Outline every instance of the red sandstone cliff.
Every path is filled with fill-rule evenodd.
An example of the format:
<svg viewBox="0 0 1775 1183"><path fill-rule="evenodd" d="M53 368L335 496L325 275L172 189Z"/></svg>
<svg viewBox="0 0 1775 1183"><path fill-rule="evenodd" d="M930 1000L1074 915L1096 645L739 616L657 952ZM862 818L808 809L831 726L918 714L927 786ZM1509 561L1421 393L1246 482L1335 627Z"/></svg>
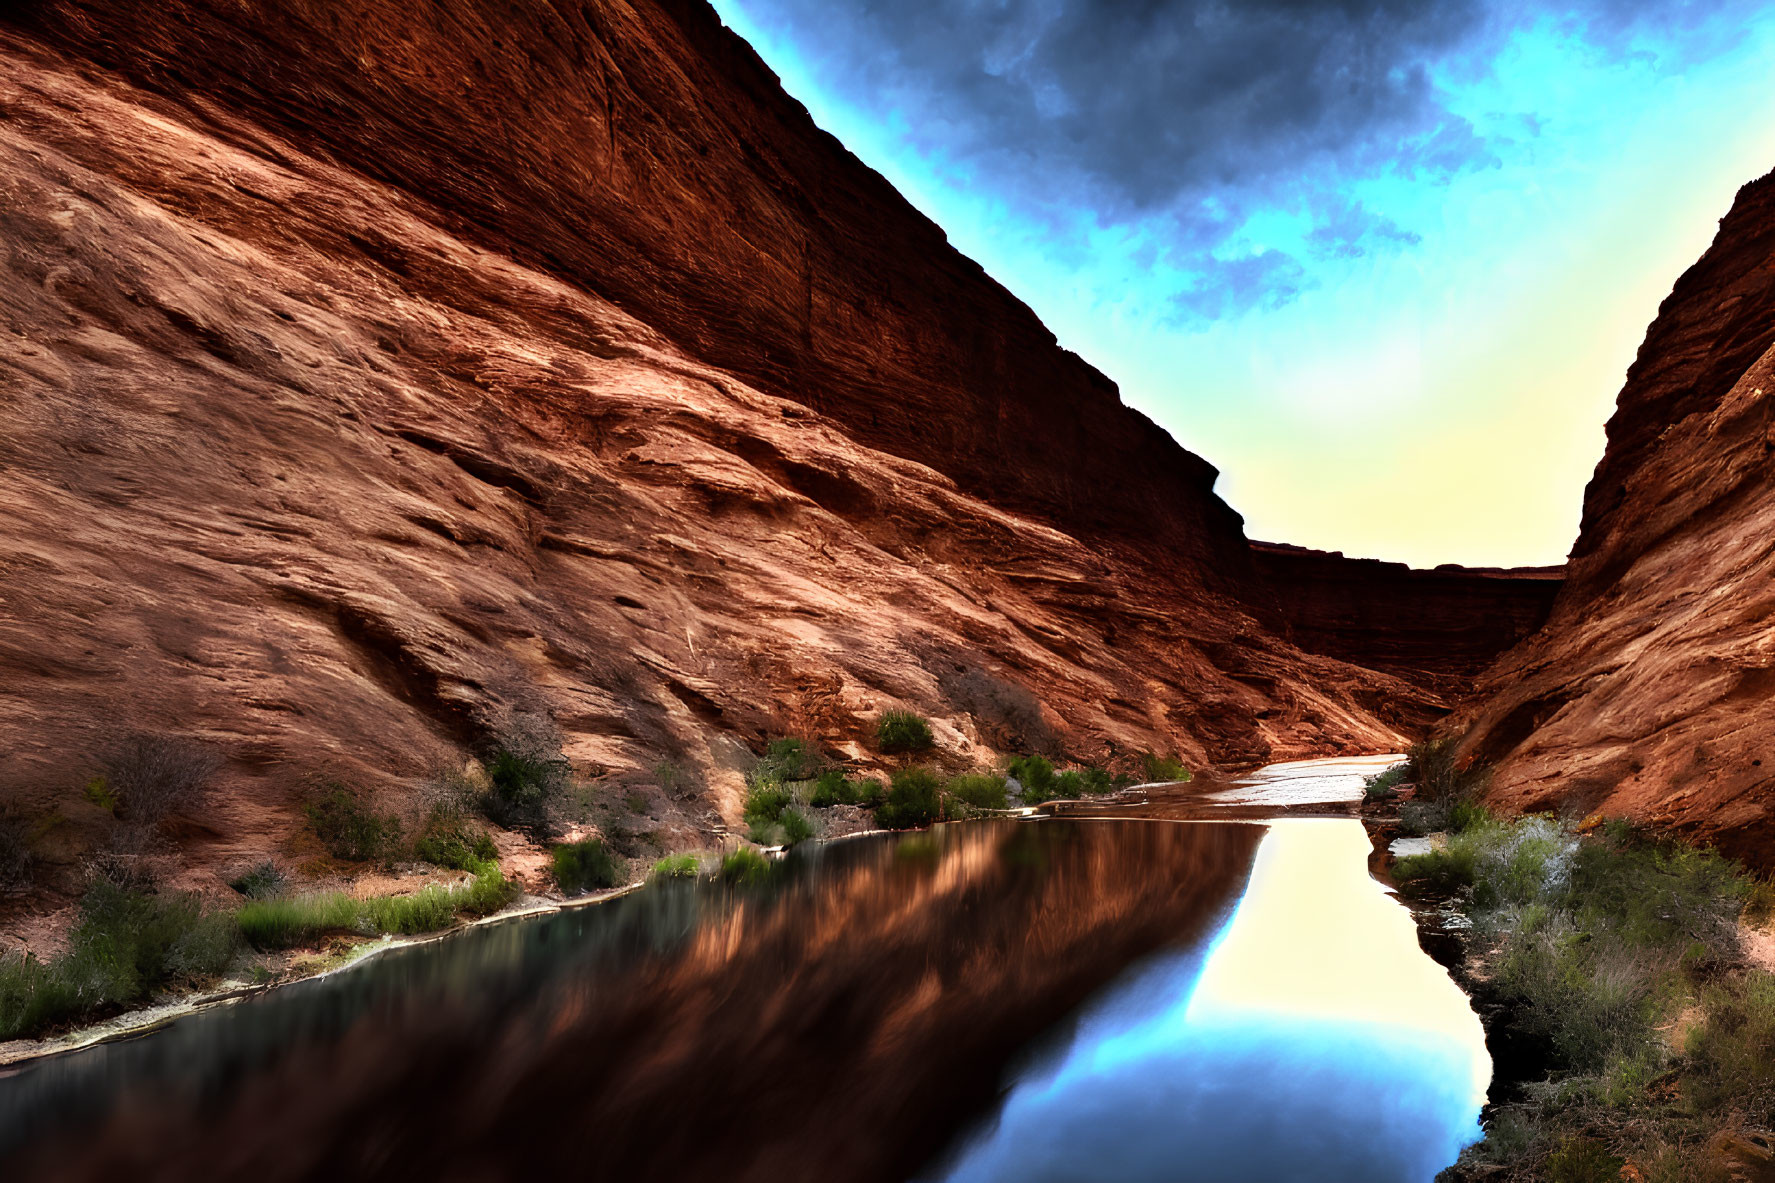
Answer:
<svg viewBox="0 0 1775 1183"><path fill-rule="evenodd" d="M1562 582L1563 568L1465 568L1451 563L1429 570L1282 544L1253 542L1251 546L1258 588L1270 591L1287 639L1302 648L1394 674L1455 699L1472 690L1475 677L1506 650L1542 626Z"/></svg>
<svg viewBox="0 0 1775 1183"><path fill-rule="evenodd" d="M395 809L512 705L550 713L599 800L673 845L737 812L739 769L767 736L796 732L855 754L875 711L900 704L932 714L948 764L1039 746L1095 757L1151 746L1203 765L1392 747L1444 708L1435 693L1280 640L1266 594L1255 597L1239 520L1210 491L1213 470L1117 401L1114 390L785 98L759 63L700 6L192 0L154 7L91 0L40 5L0 34L0 414L0 801L34 817L39 853L67 885L108 824L80 791L103 744L131 727L196 736L230 759L202 806L181 821L188 883L285 848L317 773L365 785Z"/></svg>
<svg viewBox="0 0 1775 1183"><path fill-rule="evenodd" d="M1686 829L1765 862L1774 854L1771 809L1775 788L1775 546L1775 356L1775 179L1775 174L1743 187L1711 247L1666 298L1630 371L1608 428L1608 448L1587 491L1583 521L1564 585L1545 629L1503 658L1483 679L1480 694L1455 722L1468 731L1467 751L1500 763L1493 790L1501 801L1530 809L1551 806L1629 814Z"/></svg>

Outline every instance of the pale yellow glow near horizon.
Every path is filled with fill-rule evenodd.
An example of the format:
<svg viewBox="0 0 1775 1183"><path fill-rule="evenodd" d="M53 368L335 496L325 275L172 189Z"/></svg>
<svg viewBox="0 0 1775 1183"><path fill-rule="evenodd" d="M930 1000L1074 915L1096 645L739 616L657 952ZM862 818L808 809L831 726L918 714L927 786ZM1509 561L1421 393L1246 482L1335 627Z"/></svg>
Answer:
<svg viewBox="0 0 1775 1183"><path fill-rule="evenodd" d="M1184 1017L1187 1024L1239 1026L1271 1017L1372 1024L1394 1031L1404 1028L1469 1048L1473 1091L1482 1099L1491 1076L1483 1029L1466 997L1443 969L1419 950L1413 917L1365 872L1370 839L1355 819L1284 819L1271 823L1257 856L1249 886L1228 929L1207 960Z"/></svg>

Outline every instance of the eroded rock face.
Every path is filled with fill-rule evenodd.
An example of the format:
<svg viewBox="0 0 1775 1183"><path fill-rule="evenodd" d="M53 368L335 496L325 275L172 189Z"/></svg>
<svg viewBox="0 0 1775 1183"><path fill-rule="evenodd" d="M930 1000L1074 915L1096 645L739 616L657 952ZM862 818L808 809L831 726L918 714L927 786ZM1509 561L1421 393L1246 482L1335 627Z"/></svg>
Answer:
<svg viewBox="0 0 1775 1183"><path fill-rule="evenodd" d="M1466 749L1482 759L1500 761L1493 792L1509 805L1623 813L1689 830L1766 864L1775 856L1769 809L1775 790L1775 561L1775 462L1775 358L1775 180L1772 174L1743 188L1707 254L1679 280L1650 329L1608 425L1609 447L1587 491L1584 518L1566 581L1546 628L1498 662L1456 724L1471 727Z"/></svg>
<svg viewBox="0 0 1775 1183"><path fill-rule="evenodd" d="M704 830L737 815L741 766L768 736L799 733L853 754L877 710L904 705L932 715L947 764L1046 746L1093 758L1151 747L1203 765L1391 748L1444 707L1435 693L1280 641L1241 598L1245 543L1203 465L1153 429L929 228L913 243L904 203L812 127L729 38L710 49L652 7L497 6L514 24L471 53L456 22L481 6L247 4L178 4L138 27L137 5L52 5L64 47L0 25L0 242L0 515L0 796L53 823L42 853L69 883L101 820L79 791L98 747L123 728L175 731L219 745L231 764L181 834L191 884L214 885L216 869L283 850L313 776L341 776L404 808L426 770L455 759L513 706L552 714L577 765L645 788L660 829ZM639 74L708 100L693 110L625 97ZM770 160L793 153L840 161L812 191ZM164 91L145 90L64 46L134 63ZM525 22L565 8L589 21L545 36ZM799 328L780 317L789 291L819 312ZM297 56L310 89L279 90ZM560 143L526 137L583 117ZM883 285L859 305L836 282ZM568 70L607 89L557 89ZM203 68L215 98L184 78Z"/></svg>
<svg viewBox="0 0 1775 1183"><path fill-rule="evenodd" d="M1562 582L1563 568L1468 568L1450 564L1428 570L1282 544L1252 542L1256 576L1271 592L1287 638L1301 648L1388 672L1433 689L1453 699L1472 690L1475 678L1506 650L1543 625Z"/></svg>

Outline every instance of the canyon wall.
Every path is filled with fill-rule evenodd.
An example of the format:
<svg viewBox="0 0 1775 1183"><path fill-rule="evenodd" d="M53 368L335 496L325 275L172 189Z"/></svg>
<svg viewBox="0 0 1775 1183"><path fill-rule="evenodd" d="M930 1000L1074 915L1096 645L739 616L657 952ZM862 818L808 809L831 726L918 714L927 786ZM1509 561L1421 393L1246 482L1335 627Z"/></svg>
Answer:
<svg viewBox="0 0 1775 1183"><path fill-rule="evenodd" d="M293 856L305 798L341 781L413 819L426 777L461 760L515 714L549 715L583 779L582 817L642 852L702 841L738 816L742 772L769 737L797 733L866 766L871 719L891 706L930 714L946 768L1034 749L1100 760L1173 749L1195 767L1394 748L1447 709L1434 689L1290 645L1254 579L1238 518L1210 492L1214 471L1157 430L801 111L705 8L640 4L180 2L155 7L94 1L38 4L0 31L0 509L0 809L22 816L52 882L71 889L114 820L82 791L106 748L135 730L189 736L228 757L203 801L176 820L185 883L203 888L250 859Z"/></svg>
<svg viewBox="0 0 1775 1183"><path fill-rule="evenodd" d="M1505 651L1542 626L1562 583L1563 568L1468 568L1450 564L1427 570L1282 544L1253 542L1251 547L1257 581L1271 593L1287 639L1303 649L1389 672L1455 699L1472 690L1475 678Z"/></svg>
<svg viewBox="0 0 1775 1183"><path fill-rule="evenodd" d="M1479 696L1454 719L1472 756L1497 763L1493 793L1515 807L1627 814L1693 833L1765 864L1775 857L1770 812L1775 786L1775 528L1775 281L1775 177L1774 173L1743 187L1704 257L1680 278L1649 330L1608 424L1608 448L1586 492L1581 531L1547 627L1504 657L1482 680Z"/></svg>

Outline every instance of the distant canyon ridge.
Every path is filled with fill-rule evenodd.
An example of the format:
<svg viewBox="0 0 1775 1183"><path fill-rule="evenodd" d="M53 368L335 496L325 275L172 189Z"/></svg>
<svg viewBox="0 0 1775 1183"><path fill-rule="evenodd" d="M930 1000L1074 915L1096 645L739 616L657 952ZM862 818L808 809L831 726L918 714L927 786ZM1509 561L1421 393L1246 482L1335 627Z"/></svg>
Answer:
<svg viewBox="0 0 1775 1183"><path fill-rule="evenodd" d="M0 801L49 819L46 858L71 868L97 832L80 799L95 754L123 731L170 732L212 745L228 761L179 833L192 884L284 843L317 776L349 781L401 811L438 767L462 762L514 710L548 715L591 784L643 795L658 826L687 840L738 819L743 769L771 738L793 734L867 767L873 718L898 707L931 717L939 762L957 770L1020 751L1112 762L1151 749L1205 768L1398 748L1437 724L1461 726L1511 803L1581 798L1756 844L1766 780L1750 774L1769 659L1765 367L1775 244L1764 181L1747 188L1715 247L1666 304L1624 391L1570 570L1421 570L1248 540L1205 463L1157 428L810 116L702 0L497 4L489 0L39 0L0 17L0 246L0 401Z"/></svg>

